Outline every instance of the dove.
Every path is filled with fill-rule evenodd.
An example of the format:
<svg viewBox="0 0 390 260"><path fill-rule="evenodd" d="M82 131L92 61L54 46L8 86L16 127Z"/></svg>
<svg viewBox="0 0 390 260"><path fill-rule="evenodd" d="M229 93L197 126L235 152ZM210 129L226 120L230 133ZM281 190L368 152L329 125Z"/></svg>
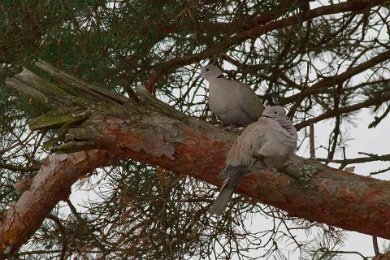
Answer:
<svg viewBox="0 0 390 260"><path fill-rule="evenodd" d="M211 65L206 65L201 70L200 76L208 81L209 85L209 107L222 122L226 125L234 127L244 127L256 121L261 115L264 108L263 104L253 90L248 85L232 80L224 79L222 72L218 67Z"/></svg>
<svg viewBox="0 0 390 260"><path fill-rule="evenodd" d="M237 139L229 151L227 155L224 169L220 173L218 177L225 180L222 186L220 193L208 213L214 215L221 215L223 212L233 193L243 176L252 170L259 169L270 168L277 169L283 167L288 159L294 152L297 146L297 132L292 122L286 116L286 110L280 106L272 106L266 108L257 122L248 125Z"/></svg>

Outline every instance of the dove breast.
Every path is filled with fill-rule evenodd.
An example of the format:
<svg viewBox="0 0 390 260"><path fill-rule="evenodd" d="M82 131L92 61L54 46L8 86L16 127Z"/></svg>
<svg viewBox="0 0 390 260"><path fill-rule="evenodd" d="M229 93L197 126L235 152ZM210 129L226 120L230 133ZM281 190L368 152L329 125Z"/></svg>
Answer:
<svg viewBox="0 0 390 260"><path fill-rule="evenodd" d="M221 78L217 78L209 81L209 104L210 108L223 123L227 125L246 126L256 121L260 116L263 110L263 106L260 100L253 90L247 85L234 81Z"/></svg>

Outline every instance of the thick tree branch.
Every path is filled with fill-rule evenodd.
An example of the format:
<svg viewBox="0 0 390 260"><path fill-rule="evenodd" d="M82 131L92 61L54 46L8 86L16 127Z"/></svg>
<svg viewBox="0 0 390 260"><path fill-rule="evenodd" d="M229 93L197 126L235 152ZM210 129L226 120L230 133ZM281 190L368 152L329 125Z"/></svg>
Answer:
<svg viewBox="0 0 390 260"><path fill-rule="evenodd" d="M200 180L218 185L222 184L217 178L217 174L223 165L226 151L233 143L235 136L203 122L193 119L188 123L167 117L157 113L153 113L141 119L135 117L123 119L107 116L104 121L89 122L89 124L103 124L101 133L95 139L98 146L108 148L107 152L95 150L67 155L55 155L44 165L35 179L30 190L24 193L18 202L6 212L1 223L0 236L0 247L3 253L12 252L28 239L55 205L69 195L71 184L87 172L100 165L106 164L110 156L120 159L128 158L150 164L157 165L176 172L190 175ZM390 239L390 222L384 220L390 218L390 208L385 206L390 202L390 182L373 179L334 169L322 165L317 162L294 157L286 172L292 175L310 179L305 184L295 181L283 174L278 174L271 171L263 171L257 174L253 173L244 178L237 191L264 203L286 210L290 215L326 223L340 227Z"/></svg>
<svg viewBox="0 0 390 260"><path fill-rule="evenodd" d="M246 177L238 188L238 192L245 194L262 202L285 210L291 215L304 218L309 220L322 222L346 229L353 230L386 238L390 238L390 222L382 221L390 216L390 208L382 206L390 202L390 182L365 177L327 167L315 161L294 157L290 165L285 171L289 174L303 179L306 177L311 180L304 184L293 180L282 174L276 174L271 171L264 171L258 174L252 174ZM113 154L126 154L131 158L154 165L158 165L176 172L188 174L198 179L217 185L222 183L215 177L223 165L225 153L232 143L235 137L218 129L205 126L203 122L192 121L188 126L167 118L163 119L156 114L157 118L142 120L146 124L137 131L154 129L161 137L157 137L149 132L140 136L142 140L134 142L128 142L135 137L119 130L117 126L123 127L123 121L112 118L106 121L105 125L108 132L105 136L120 132L125 136L118 136L112 147L122 147ZM166 138L173 132L178 133L172 141L163 142L172 138ZM166 156L161 156L161 151L170 151ZM151 152L138 153L139 149ZM148 125L151 121L159 124ZM168 144L172 144L171 149L167 149ZM154 140L150 140L152 135Z"/></svg>
<svg viewBox="0 0 390 260"><path fill-rule="evenodd" d="M25 191L15 205L11 205L9 209L5 211L1 218L0 231L0 259L4 259L7 254L17 251L23 243L25 243L35 232L40 226L46 217L57 204L61 200L66 200L71 192L71 185L87 173L92 171L97 167L107 164L109 157L105 151L97 150L91 150L86 152L78 152L71 154L54 155L50 157L43 163L41 168L33 180L29 190Z"/></svg>
<svg viewBox="0 0 390 260"><path fill-rule="evenodd" d="M144 89L137 91L143 101L138 108L132 102L126 103L124 99L111 105L117 108L104 112L107 107L101 105L95 106L91 116L80 125L69 129L65 144L84 142L92 143L99 149L53 156L43 163L30 188L21 197L15 205L6 210L0 224L0 258L17 251L39 227L44 219L60 200L66 200L70 192L71 185L87 173L100 166L108 165L111 159L130 159L161 167L182 174L186 174L203 181L220 186L222 181L217 178L217 174L223 166L226 152L231 146L236 136L200 120L184 117L179 113L173 117L169 115L173 110L154 98ZM314 160L307 160L294 156L287 168L283 170L284 174L266 170L250 174L244 178L237 191L259 201L287 211L290 215L329 224L339 227L385 238L390 238L390 212L390 182L357 175L325 166ZM36 84L28 81L36 79L28 73L21 73L18 78L29 84L23 85L33 89ZM46 99L46 92L51 90L42 87L40 94ZM70 145L60 146L58 150L64 150ZM63 89L71 89L64 84ZM60 91L54 94L61 95Z"/></svg>

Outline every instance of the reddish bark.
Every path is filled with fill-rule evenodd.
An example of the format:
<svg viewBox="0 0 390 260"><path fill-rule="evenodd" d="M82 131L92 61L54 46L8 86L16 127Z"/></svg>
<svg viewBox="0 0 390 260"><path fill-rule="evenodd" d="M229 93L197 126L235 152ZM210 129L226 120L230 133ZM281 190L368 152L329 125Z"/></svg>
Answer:
<svg viewBox="0 0 390 260"><path fill-rule="evenodd" d="M70 194L72 184L85 174L99 166L107 163L108 159L107 153L101 150L93 150L86 152L78 152L71 154L54 155L45 161L37 174L34 178L29 190L25 191L15 205L6 210L1 219L0 228L0 259L4 259L7 254L18 250L20 246L30 238L40 226L45 218L57 204L61 200L66 200Z"/></svg>
<svg viewBox="0 0 390 260"><path fill-rule="evenodd" d="M131 159L163 167L176 172L190 175L198 179L217 185L221 184L216 175L223 165L226 151L233 143L236 136L199 120L191 119L185 121L169 118L156 112L143 117L135 116L126 120L114 117L106 117L103 122L96 121L91 124L100 124L101 133L97 136L95 141L102 149L106 147L107 151L95 150L67 155L55 155L44 165L35 179L29 191L25 192L16 205L6 211L0 225L0 253L14 252L37 230L45 217L59 201L68 197L71 185L81 176L99 166L107 164L109 158ZM291 215L329 224L339 227L385 238L390 238L390 182L364 177L324 166L316 162L295 157L286 172L296 174L313 173L309 183L303 184L283 174L277 174L270 171L263 171L259 174L251 174L245 177L238 189L239 193L245 194L259 201L285 210Z"/></svg>
<svg viewBox="0 0 390 260"><path fill-rule="evenodd" d="M336 226L344 229L356 231L389 239L390 235L390 182L375 179L354 174L325 166L315 161L294 157L291 164L287 171L296 175L313 174L308 183L304 184L283 174L276 174L271 171L263 171L259 174L250 174L244 179L236 191L247 195L259 201L285 210L291 215ZM173 171L187 174L199 179L219 186L222 182L216 178L217 174L223 165L227 149L231 146L235 136L217 128L208 126L199 121L193 120L191 126L171 119L145 119L146 125L138 124L137 128L146 129L159 129L153 133L137 135L132 134L141 131L133 128L135 122L123 124L120 120L113 118L106 120L103 139L114 135L116 139L113 144L116 154L147 163L160 166ZM170 151L166 156L154 156L145 150L154 151L155 155L162 155L161 151ZM165 136L170 134L175 133L174 138L170 140ZM170 144L174 149L174 154L167 148ZM157 139L156 135L161 135Z"/></svg>
<svg viewBox="0 0 390 260"><path fill-rule="evenodd" d="M386 252L386 253L378 255L372 258L372 260L389 260L390 258L390 252Z"/></svg>
<svg viewBox="0 0 390 260"><path fill-rule="evenodd" d="M45 218L60 200L66 199L69 195L71 186L80 177L98 167L107 164L112 157L119 159L131 159L167 168L173 171L190 175L198 179L217 185L222 183L215 177L223 165L226 151L231 145L235 136L202 122L195 120L184 122L155 113L142 118L136 117L124 120L112 117L98 123L103 129L96 141L102 149L75 153L68 155L54 155L43 165L29 189L21 197L16 204L4 212L0 224L0 258L4 258L9 253L17 251L39 227ZM323 166L316 162L295 158L293 168L288 170L296 173L308 171L314 174L307 184L300 183L286 176L268 171L263 171L259 174L248 175L239 186L238 191L260 201L285 210L292 215L337 226L346 229L390 239L390 183L345 172ZM347 11L357 11L384 3L385 1L356 0L338 4L333 6L318 8L301 15L301 22L320 16ZM254 27L235 36L218 48L224 49L250 38L256 37L272 30L296 23L296 16L279 20L260 26L264 22L258 22ZM207 49L206 51L176 59L164 65L165 71L171 70L175 67L206 58L216 49ZM158 77L150 79L149 89L152 89L152 84ZM303 165L308 165L310 170L303 170Z"/></svg>

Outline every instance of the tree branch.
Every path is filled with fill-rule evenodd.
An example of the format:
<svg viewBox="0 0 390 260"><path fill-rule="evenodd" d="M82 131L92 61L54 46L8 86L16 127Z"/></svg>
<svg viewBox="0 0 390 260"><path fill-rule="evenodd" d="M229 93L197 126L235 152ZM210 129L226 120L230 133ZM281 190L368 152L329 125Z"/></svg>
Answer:
<svg viewBox="0 0 390 260"><path fill-rule="evenodd" d="M72 184L80 178L97 167L107 164L109 157L105 151L97 150L92 150L85 152L79 152L71 154L53 155L43 163L41 168L34 178L29 190L25 191L16 204L11 206L4 213L1 220L0 229L0 259L4 259L6 255L17 251L41 225L43 221L60 200L66 200L70 194Z"/></svg>
<svg viewBox="0 0 390 260"><path fill-rule="evenodd" d="M297 124L295 126L298 130L310 125L311 124L330 118L334 117L334 116L348 113L360 110L360 109L369 107L382 104L383 102L388 101L390 100L390 91L386 91L388 92L381 92L377 93L371 97L366 100L347 107L344 107L336 109L329 110L320 115L307 120Z"/></svg>
<svg viewBox="0 0 390 260"><path fill-rule="evenodd" d="M37 171L41 168L40 167L35 165L29 166L25 166L10 164L0 162L0 168L7 169L12 171L23 172L28 172Z"/></svg>
<svg viewBox="0 0 390 260"><path fill-rule="evenodd" d="M334 159L320 158L316 158L318 161L323 162L328 162L337 163L345 165L352 164L364 163L376 161L390 161L390 154L387 154L383 155L373 155L365 157L352 158L348 159Z"/></svg>
<svg viewBox="0 0 390 260"><path fill-rule="evenodd" d="M237 136L200 120L186 117L179 113L174 116L169 116L173 109L154 98L144 89L138 92L144 108L132 106L133 102L123 104L122 109L117 104L116 111L109 110L104 113L105 106L97 106L91 111L92 115L81 124L68 130L66 142L93 142L99 149L67 154L55 154L43 163L31 186L12 207L6 210L0 223L0 258L17 251L39 227L44 219L60 200L66 200L69 195L72 184L87 173L100 166L108 165L112 159L130 159L157 166L216 185L222 185L217 176L224 163L226 153ZM260 202L274 206L287 211L290 215L372 235L390 239L390 222L385 220L390 218L390 207L385 206L390 203L390 182L357 175L325 166L316 161L294 156L283 174L267 170L247 175L238 187L237 192L248 196ZM33 80L28 73L18 75L25 81ZM65 90L70 88L65 85L59 84ZM34 83L25 85L34 88ZM286 175L292 176L300 181L292 179Z"/></svg>
<svg viewBox="0 0 390 260"><path fill-rule="evenodd" d="M163 74L167 74L175 70L176 68L200 61L219 54L223 55L232 46L243 42L246 40L256 38L269 32L277 29L296 24L296 23L310 20L321 16L335 14L343 12L357 12L369 8L380 5L386 2L386 0L354 0L317 8L306 12L290 16L286 18L274 21L270 21L274 18L277 18L279 14L274 17L272 15L271 19L261 17L261 16L253 18L251 22L243 27L244 31L237 33L223 41L213 45L201 52L193 54L189 54L182 57L173 59L162 64L158 64L148 80L147 85L149 90L154 89L153 85L156 84Z"/></svg>
<svg viewBox="0 0 390 260"><path fill-rule="evenodd" d="M336 85L343 84L347 80L356 75L362 72L390 59L390 51L386 51L354 67L350 68L346 71L338 75L332 77L328 77L319 81L309 88L305 88L302 92L288 97L281 101L280 104L283 105L293 102L297 100L303 101L303 99L308 97L311 95L320 93L323 89L331 87Z"/></svg>

